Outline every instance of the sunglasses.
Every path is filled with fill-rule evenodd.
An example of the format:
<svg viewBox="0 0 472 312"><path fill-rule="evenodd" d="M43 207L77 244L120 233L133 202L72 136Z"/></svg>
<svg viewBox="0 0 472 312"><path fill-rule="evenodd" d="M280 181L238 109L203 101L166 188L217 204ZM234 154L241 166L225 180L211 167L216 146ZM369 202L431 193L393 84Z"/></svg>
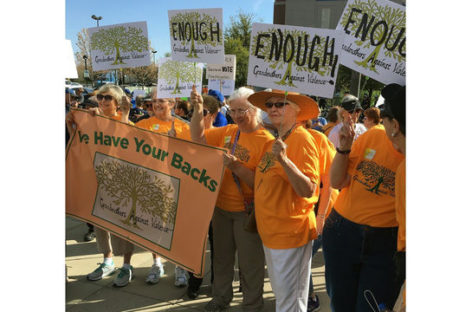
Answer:
<svg viewBox="0 0 472 312"><path fill-rule="evenodd" d="M273 107L274 105L276 108L280 108L285 107L283 106L290 104L287 102L279 102L275 103L265 103L265 107L269 109Z"/></svg>
<svg viewBox="0 0 472 312"><path fill-rule="evenodd" d="M113 98L111 95L105 95L105 96L101 94L99 94L96 96L98 101L102 101L100 100L105 99L106 101L110 101L114 99Z"/></svg>
<svg viewBox="0 0 472 312"><path fill-rule="evenodd" d="M206 115L210 112L206 109L203 109L203 116L208 116Z"/></svg>

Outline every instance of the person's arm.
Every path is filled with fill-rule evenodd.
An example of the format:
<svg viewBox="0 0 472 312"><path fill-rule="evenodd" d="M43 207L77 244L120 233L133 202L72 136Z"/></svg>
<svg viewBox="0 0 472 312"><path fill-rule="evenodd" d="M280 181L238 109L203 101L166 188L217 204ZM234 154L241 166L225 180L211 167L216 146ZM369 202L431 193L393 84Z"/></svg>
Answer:
<svg viewBox="0 0 472 312"><path fill-rule="evenodd" d="M190 123L190 132L192 141L201 143L206 144L206 140L204 134L204 130L203 107L203 99L201 95L197 92L195 86L193 86L190 98L190 101L193 107L193 112L192 117Z"/></svg>
<svg viewBox="0 0 472 312"><path fill-rule="evenodd" d="M272 148L272 152L280 163L282 167L287 175L289 181L298 196L307 198L312 197L317 187L316 183L312 182L309 177L303 174L293 162L287 157L286 150L287 146L279 137L274 143Z"/></svg>
<svg viewBox="0 0 472 312"><path fill-rule="evenodd" d="M316 216L316 223L317 231L318 235L320 235L324 226L325 218L328 207L330 200L332 189L330 186L329 179L329 174L325 174L321 176L321 180L323 183L323 187L321 188L320 195L319 199L318 212Z"/></svg>
<svg viewBox="0 0 472 312"><path fill-rule="evenodd" d="M121 121L125 123L129 123L129 116L131 105L129 98L127 96L123 96L122 98L122 102L120 107L121 113L122 111Z"/></svg>
<svg viewBox="0 0 472 312"><path fill-rule="evenodd" d="M339 132L339 147L337 148L337 152L334 158L331 166L330 175L331 186L336 189L341 189L349 185L351 177L348 173L349 159L349 155L352 145L355 134L354 124L349 116L349 119L345 121L342 127Z"/></svg>
<svg viewBox="0 0 472 312"><path fill-rule="evenodd" d="M224 165L229 169L242 181L252 189L254 188L254 183L255 171L252 170L244 166L235 156L228 153L224 153L223 156Z"/></svg>

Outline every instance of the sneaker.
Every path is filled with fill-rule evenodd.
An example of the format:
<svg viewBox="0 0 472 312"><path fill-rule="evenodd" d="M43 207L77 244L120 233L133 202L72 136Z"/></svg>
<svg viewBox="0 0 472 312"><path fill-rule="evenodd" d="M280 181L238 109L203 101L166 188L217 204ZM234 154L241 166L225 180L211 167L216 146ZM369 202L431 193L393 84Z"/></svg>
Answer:
<svg viewBox="0 0 472 312"><path fill-rule="evenodd" d="M118 287L123 287L128 285L128 284L131 280L133 276L133 268L131 265L130 268L123 268L125 267L120 268L120 273L115 277L114 281L114 285Z"/></svg>
<svg viewBox="0 0 472 312"><path fill-rule="evenodd" d="M319 299L317 295L316 294L314 299L310 296L309 295L307 307L307 312L312 312L319 311L321 307L320 308L320 304Z"/></svg>
<svg viewBox="0 0 472 312"><path fill-rule="evenodd" d="M176 266L175 269L175 281L174 285L177 287L185 287L188 285L188 281L185 270L178 266Z"/></svg>
<svg viewBox="0 0 472 312"><path fill-rule="evenodd" d="M208 312L219 312L224 310L229 305L223 305L219 303L218 303L216 299L212 299L212 300L208 302L204 309Z"/></svg>
<svg viewBox="0 0 472 312"><path fill-rule="evenodd" d="M85 242L89 242L92 241L95 237L95 235L94 231L91 231L87 232L84 236L84 240Z"/></svg>
<svg viewBox="0 0 472 312"><path fill-rule="evenodd" d="M97 269L96 269L91 273L87 275L87 279L91 281L95 281L100 280L104 277L105 277L114 273L116 269L114 265L115 264L108 265L104 263L101 263Z"/></svg>
<svg viewBox="0 0 472 312"><path fill-rule="evenodd" d="M157 284L160 280L161 275L165 274L164 273L164 270L162 265L160 266L153 264L149 273L146 279L146 283L151 284Z"/></svg>

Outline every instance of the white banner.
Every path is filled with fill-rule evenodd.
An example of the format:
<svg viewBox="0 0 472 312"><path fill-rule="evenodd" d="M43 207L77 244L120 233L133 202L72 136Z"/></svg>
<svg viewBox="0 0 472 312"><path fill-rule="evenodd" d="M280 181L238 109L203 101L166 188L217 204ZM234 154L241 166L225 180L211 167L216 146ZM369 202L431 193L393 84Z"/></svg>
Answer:
<svg viewBox="0 0 472 312"><path fill-rule="evenodd" d="M199 62L214 64L224 64L224 46L222 14L223 12L221 8L216 9L202 9L180 10L169 10L168 12L172 60L176 61Z"/></svg>
<svg viewBox="0 0 472 312"><path fill-rule="evenodd" d="M224 96L229 96L234 92L235 86L235 80L225 80L213 79L209 79L208 82L208 87L209 91L211 89L220 91Z"/></svg>
<svg viewBox="0 0 472 312"><path fill-rule="evenodd" d="M158 87L157 98L166 98L189 97L193 86L195 84L197 91L201 94L202 86L203 63L183 62L173 60L169 57L159 59Z"/></svg>
<svg viewBox="0 0 472 312"><path fill-rule="evenodd" d="M91 28L87 29L89 35L91 46L91 60L94 71L145 66L149 66L151 63L148 41L147 22L135 22L133 23L118 24Z"/></svg>
<svg viewBox="0 0 472 312"><path fill-rule="evenodd" d="M394 83L405 85L406 69L406 14L404 6L389 1L379 0L349 0L347 3L336 29L345 32L344 43L342 47L341 64L385 84Z"/></svg>
<svg viewBox="0 0 472 312"><path fill-rule="evenodd" d="M254 23L252 27L250 53L248 71L248 85L296 92L328 98L333 98L343 37L341 32L334 30L282 25Z"/></svg>
<svg viewBox="0 0 472 312"><path fill-rule="evenodd" d="M236 55L225 55L225 60L224 64L207 64L206 73L206 79L220 79L235 80L236 72Z"/></svg>

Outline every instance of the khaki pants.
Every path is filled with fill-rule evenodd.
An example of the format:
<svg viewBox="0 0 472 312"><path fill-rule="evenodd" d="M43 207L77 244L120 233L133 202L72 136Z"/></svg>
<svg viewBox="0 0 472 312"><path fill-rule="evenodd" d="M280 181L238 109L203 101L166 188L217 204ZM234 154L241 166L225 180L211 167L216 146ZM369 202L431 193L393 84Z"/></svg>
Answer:
<svg viewBox="0 0 472 312"><path fill-rule="evenodd" d="M109 233L109 232L97 227L95 227L96 240L98 249L100 253L106 254L111 251L115 255L122 255L128 253L134 252L134 244L131 243L116 236Z"/></svg>
<svg viewBox="0 0 472 312"><path fill-rule="evenodd" d="M243 294L243 305L242 307L244 311L262 311L263 303L264 265L264 254L260 238L257 233L251 233L244 230L244 222L248 215L244 212L227 212L215 206L212 222L213 232L214 256L213 260L214 276L214 281L212 286L214 299L219 303L225 305L230 303L233 297L233 290L232 285L234 273L235 253L237 249L238 253L238 260L241 273L241 283Z"/></svg>

